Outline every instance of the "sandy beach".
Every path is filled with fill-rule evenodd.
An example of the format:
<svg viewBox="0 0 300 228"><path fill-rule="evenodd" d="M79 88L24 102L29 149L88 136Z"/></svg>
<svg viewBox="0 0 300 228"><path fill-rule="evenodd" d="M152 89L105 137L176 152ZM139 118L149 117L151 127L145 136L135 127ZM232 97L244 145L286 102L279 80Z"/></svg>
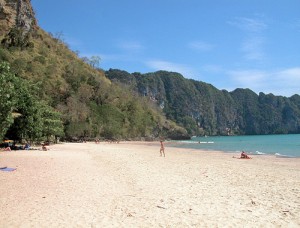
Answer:
<svg viewBox="0 0 300 228"><path fill-rule="evenodd" d="M100 144L90 143L65 143L51 146L49 151L32 150L24 151L0 152L0 167L18 168L11 172L0 171L0 228L15 227L300 227L300 159L287 159L268 156L255 156L251 159L237 159L238 154L234 154L175 148L165 143L166 157L159 157L159 142L122 142L115 144L101 142Z"/></svg>

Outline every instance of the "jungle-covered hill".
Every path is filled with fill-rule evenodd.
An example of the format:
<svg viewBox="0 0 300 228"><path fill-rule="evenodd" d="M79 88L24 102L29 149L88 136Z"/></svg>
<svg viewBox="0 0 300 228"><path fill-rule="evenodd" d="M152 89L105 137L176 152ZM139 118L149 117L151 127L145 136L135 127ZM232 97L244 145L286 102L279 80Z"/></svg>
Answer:
<svg viewBox="0 0 300 228"><path fill-rule="evenodd" d="M64 41L62 34L49 34L39 27L29 0L0 0L0 111L0 139L5 138L36 140L43 140L59 136L66 139L99 137L111 139L154 139L160 137L176 139L197 135L271 134L288 133L300 133L300 95L295 95L289 98L270 94L257 94L248 89L237 89L231 92L220 90L209 84L184 78L180 73L161 71L146 74L136 73L130 73L117 69L112 69L106 72L99 68L100 58L96 56L80 58L78 54L70 50Z"/></svg>
<svg viewBox="0 0 300 228"><path fill-rule="evenodd" d="M131 74L124 71L111 69L105 73L108 78L115 82L118 82L137 92L142 96L148 97L157 103L163 110L167 118L172 120L187 129L190 135L211 135L276 134L300 133L300 95L295 95L289 98L270 94L259 93L258 95L249 89L237 89L231 92L224 90L220 90L209 84L193 80L186 79L178 73L161 71L145 74L135 73Z"/></svg>
<svg viewBox="0 0 300 228"><path fill-rule="evenodd" d="M0 38L1 42L0 51L1 77L0 86L10 88L6 90L0 90L1 100L0 109L1 131L0 138L5 137L9 138L35 140L56 135L67 139L78 138L92 138L99 137L111 139L151 139L161 137L176 138L187 137L187 131L175 123L166 119L162 111L149 99L139 96L131 91L111 82L105 75L104 71L98 68L100 57L81 58L65 44L60 34L49 34L38 26L29 0L19 1L11 1L0 0L0 25L1 29ZM41 129L62 128L46 133ZM48 111L37 112L44 109Z"/></svg>

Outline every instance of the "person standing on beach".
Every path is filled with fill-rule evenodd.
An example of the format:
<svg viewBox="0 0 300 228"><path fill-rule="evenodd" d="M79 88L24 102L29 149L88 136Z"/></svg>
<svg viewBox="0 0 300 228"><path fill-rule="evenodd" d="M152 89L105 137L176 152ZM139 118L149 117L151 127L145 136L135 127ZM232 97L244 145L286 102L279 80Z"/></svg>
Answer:
<svg viewBox="0 0 300 228"><path fill-rule="evenodd" d="M163 156L165 157L164 147L163 140L160 140L160 146L161 144L160 151L160 156L164 155Z"/></svg>

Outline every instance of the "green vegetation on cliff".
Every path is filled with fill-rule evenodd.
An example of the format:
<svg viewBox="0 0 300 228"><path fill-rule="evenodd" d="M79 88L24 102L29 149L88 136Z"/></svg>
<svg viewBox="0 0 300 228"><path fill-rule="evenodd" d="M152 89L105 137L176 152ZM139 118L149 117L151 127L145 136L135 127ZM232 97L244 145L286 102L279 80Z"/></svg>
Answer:
<svg viewBox="0 0 300 228"><path fill-rule="evenodd" d="M186 128L190 135L202 135L206 134L210 135L255 134L275 134L300 133L300 103L299 95L295 95L290 98L261 93L259 95L248 89L237 89L232 92L217 89L211 85L206 83L186 79L181 75L176 73L161 71L153 73L142 74L136 73L130 74L124 71L110 69L106 74L112 81L121 83L142 95L148 97L161 107L167 118Z"/></svg>
<svg viewBox="0 0 300 228"><path fill-rule="evenodd" d="M130 73L119 70L110 70L105 72L98 67L100 58L96 56L80 58L77 53L69 49L62 39L62 34L53 35L47 33L38 27L29 0L18 1L0 1L0 118L0 140L6 137L13 139L24 139L33 141L54 139L61 136L66 139L99 137L111 139L153 139L159 137L166 137L175 139L184 138L193 135L262 134L300 133L300 95L295 95L289 98L260 93L259 95L248 89L237 89L231 92L219 90L207 83L186 79L178 73L162 71L144 74L138 73Z"/></svg>
<svg viewBox="0 0 300 228"><path fill-rule="evenodd" d="M63 123L60 133L52 132L52 136L63 136L68 139L77 138L89 138L100 137L113 139L136 138L176 137L187 136L185 129L166 119L161 111L150 104L147 99L136 96L129 90L112 83L105 76L102 70L95 67L97 58L79 58L77 54L69 50L66 44L60 39L39 29L34 30L24 38L18 28L13 28L11 32L2 38L2 45L0 49L0 62L6 66L10 65L10 74L17 80L12 91L20 92L23 84L28 84L28 90L28 96L43 103L45 107L51 108L60 114L60 118ZM13 119L11 114L17 110L20 111L22 107L10 105L6 112L7 120L10 124L1 129L1 138L8 137L20 138L21 130L16 127L29 129L29 123L24 109L21 116ZM46 132L45 125L40 125L38 134L29 136L33 139L45 138L50 132L50 128ZM25 105L37 111L43 109L35 107L31 102ZM2 81L0 86L5 87L6 82ZM6 93L1 90L1 98ZM2 113L6 109L0 109ZM20 119L24 119L22 125Z"/></svg>
<svg viewBox="0 0 300 228"><path fill-rule="evenodd" d="M51 107L39 99L35 92L37 91L35 87L27 81L14 75L10 71L10 66L6 63L0 63L0 111L1 109L0 118L0 140L5 136L19 140L24 139L28 141L39 140L48 140L53 136L63 136L63 126L60 118L60 114Z"/></svg>

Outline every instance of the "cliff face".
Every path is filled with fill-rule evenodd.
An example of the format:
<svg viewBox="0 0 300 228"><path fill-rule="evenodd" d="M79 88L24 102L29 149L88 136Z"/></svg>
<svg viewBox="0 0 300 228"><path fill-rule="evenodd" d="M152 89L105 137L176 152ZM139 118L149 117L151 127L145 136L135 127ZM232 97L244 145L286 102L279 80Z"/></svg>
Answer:
<svg viewBox="0 0 300 228"><path fill-rule="evenodd" d="M0 0L0 37L1 37L7 34L10 30L12 28L16 26L17 27L23 31L23 35L27 34L30 30L35 28L37 24L31 4L30 0Z"/></svg>
<svg viewBox="0 0 300 228"><path fill-rule="evenodd" d="M140 95L148 97L161 107L167 118L172 120L181 126L185 127L191 135L199 135L203 134L212 135L230 135L235 134L239 135L268 134L277 134L300 133L300 95L295 95L290 98L260 93L259 95L248 89L237 89L231 92L220 90L206 83L186 79L178 73L160 71L152 73L144 74L135 73L131 74L124 71L114 70L106 71L106 76L113 81L119 82L128 86L139 93Z"/></svg>

